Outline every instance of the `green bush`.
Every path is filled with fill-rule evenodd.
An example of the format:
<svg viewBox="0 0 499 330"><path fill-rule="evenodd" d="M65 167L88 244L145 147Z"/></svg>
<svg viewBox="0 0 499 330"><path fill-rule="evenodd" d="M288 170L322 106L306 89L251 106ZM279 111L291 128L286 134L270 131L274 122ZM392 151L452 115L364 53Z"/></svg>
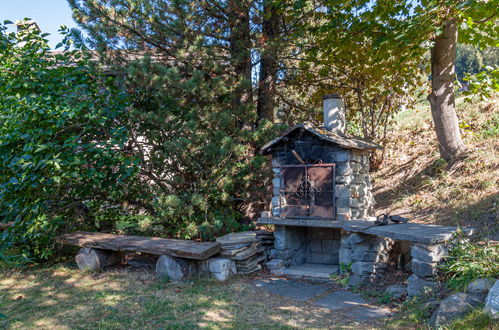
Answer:
<svg viewBox="0 0 499 330"><path fill-rule="evenodd" d="M499 277L499 245L492 245L489 241L482 244L477 244L465 239L462 239L453 246L444 264L440 266L447 281L447 286L452 289L460 291L464 291L469 283L478 278L495 278Z"/></svg>
<svg viewBox="0 0 499 330"><path fill-rule="evenodd" d="M0 26L0 220L14 223L0 235L3 250L15 248L27 257L38 259L46 259L54 253L54 237L65 230L95 228L88 220L94 209L120 203L128 198L134 191L131 179L137 174L138 159L124 151L130 134L125 125L128 97L116 87L113 79L99 74L90 64L89 58L80 51L68 51L54 54L50 52L43 35L36 31L23 30L16 34L6 32L6 25ZM69 38L64 38L63 45L69 47Z"/></svg>

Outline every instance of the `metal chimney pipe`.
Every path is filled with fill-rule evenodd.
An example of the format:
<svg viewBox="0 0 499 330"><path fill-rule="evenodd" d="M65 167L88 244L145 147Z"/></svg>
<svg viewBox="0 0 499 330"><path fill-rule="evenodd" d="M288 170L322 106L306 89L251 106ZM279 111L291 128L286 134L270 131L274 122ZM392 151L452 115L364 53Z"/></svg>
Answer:
<svg viewBox="0 0 499 330"><path fill-rule="evenodd" d="M343 101L340 95L334 94L328 94L323 96L324 129L342 135L345 133L346 129L345 113Z"/></svg>

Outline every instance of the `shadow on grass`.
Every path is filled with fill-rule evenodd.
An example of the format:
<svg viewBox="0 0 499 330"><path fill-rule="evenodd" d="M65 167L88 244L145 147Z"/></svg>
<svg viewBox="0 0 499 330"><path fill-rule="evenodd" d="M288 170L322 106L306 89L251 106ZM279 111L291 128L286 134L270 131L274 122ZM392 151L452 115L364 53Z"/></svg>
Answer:
<svg viewBox="0 0 499 330"><path fill-rule="evenodd" d="M326 310L317 308L255 290L248 282L248 278L235 278L226 283L220 283L210 279L196 278L184 284L159 283L151 271L118 269L96 274L81 272L75 269L60 267L24 271L0 270L0 312L7 315L7 319L0 320L0 328L83 329L94 328L113 329L156 328L180 329L205 327L210 328L264 329L275 328L320 328L342 326L350 321L344 317Z"/></svg>

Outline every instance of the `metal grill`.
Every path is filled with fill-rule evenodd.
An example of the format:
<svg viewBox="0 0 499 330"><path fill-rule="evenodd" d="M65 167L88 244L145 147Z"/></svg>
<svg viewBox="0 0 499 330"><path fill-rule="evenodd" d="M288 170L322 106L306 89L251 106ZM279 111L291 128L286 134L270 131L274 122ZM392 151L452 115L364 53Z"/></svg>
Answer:
<svg viewBox="0 0 499 330"><path fill-rule="evenodd" d="M285 165L281 166L280 202L280 217L295 218L335 218L335 193L334 189L335 175L335 164L304 164L302 165Z"/></svg>

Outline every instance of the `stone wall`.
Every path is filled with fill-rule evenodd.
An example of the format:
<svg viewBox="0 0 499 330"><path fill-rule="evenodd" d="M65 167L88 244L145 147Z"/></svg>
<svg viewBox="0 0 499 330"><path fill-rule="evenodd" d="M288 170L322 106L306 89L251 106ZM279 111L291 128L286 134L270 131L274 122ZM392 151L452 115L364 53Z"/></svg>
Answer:
<svg viewBox="0 0 499 330"><path fill-rule="evenodd" d="M371 190L372 186L369 173L369 156L367 151L348 150L324 141L316 137L309 133L305 132L304 134L288 141L288 142L276 147L276 151L272 155L272 161L274 177L272 181L273 185L273 197L271 205L272 215L278 218L280 202L285 205L285 199L279 200L279 191L281 183L281 171L279 167L283 165L299 165L298 161L291 151L295 150L305 162L310 164L319 162L326 163L336 163L336 169L335 173L336 179L335 185L336 203L336 220L366 219L370 216L374 216L374 200Z"/></svg>

